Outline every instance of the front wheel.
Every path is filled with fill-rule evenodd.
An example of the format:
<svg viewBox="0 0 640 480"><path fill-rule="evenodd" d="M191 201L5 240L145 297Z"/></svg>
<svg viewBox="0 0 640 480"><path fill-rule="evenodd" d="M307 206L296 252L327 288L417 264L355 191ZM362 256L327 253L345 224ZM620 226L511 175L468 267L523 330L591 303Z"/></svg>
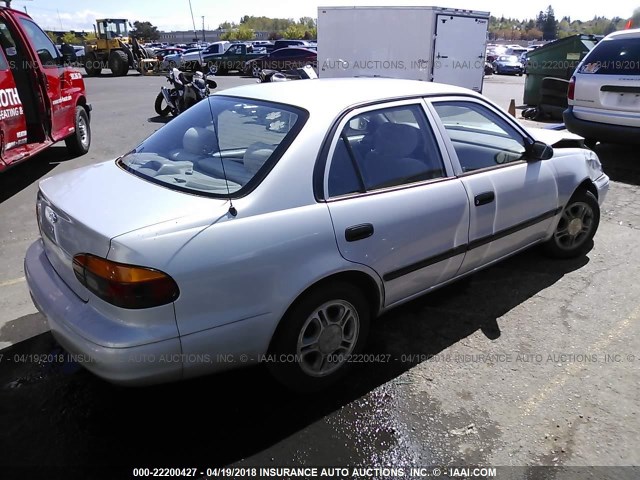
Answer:
<svg viewBox="0 0 640 480"><path fill-rule="evenodd" d="M65 143L70 153L74 156L80 156L85 154L89 151L91 140L91 133L89 119L87 112L82 106L76 106L75 123L75 130L73 134L65 139Z"/></svg>
<svg viewBox="0 0 640 480"><path fill-rule="evenodd" d="M351 365L350 358L363 349L368 332L370 317L370 308L362 292L351 284L343 283L335 283L309 292L293 306L282 320L273 338L269 353L268 367L275 378L290 389L303 392L316 391L327 387L346 374Z"/></svg>
<svg viewBox="0 0 640 480"><path fill-rule="evenodd" d="M171 111L171 107L167 103L161 91L156 97L154 106L156 112L159 116L164 117L168 116Z"/></svg>
<svg viewBox="0 0 640 480"><path fill-rule="evenodd" d="M596 197L589 191L583 190L575 193L564 208L560 219L552 236L544 245L546 252L550 255L557 258L572 258L580 256L586 253L590 247L590 243L598 228L600 217L600 209Z"/></svg>
<svg viewBox="0 0 640 480"><path fill-rule="evenodd" d="M86 72L88 76L92 77L100 75L102 71L103 67L102 61L98 59L97 55L93 52L89 52L85 57L85 61L84 66Z"/></svg>

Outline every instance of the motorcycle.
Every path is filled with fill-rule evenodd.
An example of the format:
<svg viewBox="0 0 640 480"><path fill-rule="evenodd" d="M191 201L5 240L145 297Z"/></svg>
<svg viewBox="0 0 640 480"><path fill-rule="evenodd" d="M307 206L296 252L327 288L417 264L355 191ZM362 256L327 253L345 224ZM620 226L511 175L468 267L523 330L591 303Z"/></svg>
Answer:
<svg viewBox="0 0 640 480"><path fill-rule="evenodd" d="M217 88L217 83L208 76L204 77L203 73L198 71L193 73L190 79L186 73L181 71L177 68L173 68L167 76L167 82L170 83L170 87L161 87L161 91L157 96L155 102L155 111L160 116L165 117L171 113L175 117L208 96L211 90Z"/></svg>

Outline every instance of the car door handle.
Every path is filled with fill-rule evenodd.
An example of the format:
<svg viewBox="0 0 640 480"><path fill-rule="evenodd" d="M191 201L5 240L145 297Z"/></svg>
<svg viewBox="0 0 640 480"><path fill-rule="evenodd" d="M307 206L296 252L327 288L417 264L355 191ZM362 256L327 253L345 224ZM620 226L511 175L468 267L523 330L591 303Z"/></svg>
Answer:
<svg viewBox="0 0 640 480"><path fill-rule="evenodd" d="M494 201L495 197L495 193L492 191L488 192L485 192L480 194L476 196L474 200L475 206L478 206L490 203Z"/></svg>
<svg viewBox="0 0 640 480"><path fill-rule="evenodd" d="M365 224L357 225L346 228L345 233L345 238L347 242L352 242L364 239L372 236L374 232L374 228L372 224L368 223Z"/></svg>

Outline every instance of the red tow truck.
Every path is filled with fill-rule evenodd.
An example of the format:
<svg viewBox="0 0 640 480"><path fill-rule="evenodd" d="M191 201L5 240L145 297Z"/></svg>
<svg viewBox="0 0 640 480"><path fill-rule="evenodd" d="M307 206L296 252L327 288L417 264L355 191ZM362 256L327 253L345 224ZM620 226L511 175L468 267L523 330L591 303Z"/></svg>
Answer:
<svg viewBox="0 0 640 480"><path fill-rule="evenodd" d="M74 60L75 53L63 55L44 32L27 14L10 8L0 7L0 172L35 155L59 141L64 140L70 153L75 156L85 154L89 149L91 140L90 119L91 105L87 103L84 81L81 73L68 65Z"/></svg>

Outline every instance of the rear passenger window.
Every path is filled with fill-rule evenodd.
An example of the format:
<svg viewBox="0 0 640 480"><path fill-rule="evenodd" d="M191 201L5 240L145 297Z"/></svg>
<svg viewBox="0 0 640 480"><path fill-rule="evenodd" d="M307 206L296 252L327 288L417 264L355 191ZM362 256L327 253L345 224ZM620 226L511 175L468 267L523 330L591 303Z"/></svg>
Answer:
<svg viewBox="0 0 640 480"><path fill-rule="evenodd" d="M408 105L366 112L351 118L344 127L337 142L331 161L328 182L328 192L330 197L391 187L444 177L445 171L442 159L432 130L420 105Z"/></svg>
<svg viewBox="0 0 640 480"><path fill-rule="evenodd" d="M463 172L467 172L496 166L516 161L523 160L526 152L524 138L502 118L488 108L473 102L435 102L434 108L442 121L455 150Z"/></svg>

